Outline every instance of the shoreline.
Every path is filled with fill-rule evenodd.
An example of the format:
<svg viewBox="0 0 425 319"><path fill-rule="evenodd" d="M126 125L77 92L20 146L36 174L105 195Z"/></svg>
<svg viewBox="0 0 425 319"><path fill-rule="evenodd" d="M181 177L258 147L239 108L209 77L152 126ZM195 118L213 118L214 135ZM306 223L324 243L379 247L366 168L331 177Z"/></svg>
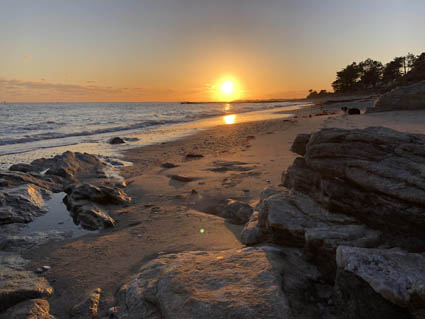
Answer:
<svg viewBox="0 0 425 319"><path fill-rule="evenodd" d="M98 233L46 244L24 252L23 256L32 261L31 270L47 265L52 268L44 274L57 293L49 299L53 313L60 317L68 315L71 305L68 300L80 300L88 292L100 286L103 291L104 308L113 305L116 290L136 274L141 265L166 253L176 253L191 250L214 251L244 248L239 238L242 226L233 224L215 215L229 198L243 201L255 206L264 187L271 186L281 189L281 175L293 162L298 155L289 150L297 134L314 132L326 127L359 128L377 125L389 126L400 130L407 129L416 133L424 133L421 119L425 118L425 111L390 112L383 114L363 114L359 116L343 115L338 104L321 108L313 108L319 115L310 117L310 109L298 110L295 117L217 126L174 141L134 148L123 152L124 159L134 164L120 169L120 173L128 184L125 191L134 199L129 207L112 208L110 214L118 221L113 229L103 230ZM191 178L189 182L176 181L171 177L177 175ZM185 158L188 153L196 153L204 156L192 159ZM173 168L160 167L167 162L178 166ZM107 185L108 180L98 178L99 185ZM220 167L220 161L226 165ZM357 105L350 102L349 106Z"/></svg>

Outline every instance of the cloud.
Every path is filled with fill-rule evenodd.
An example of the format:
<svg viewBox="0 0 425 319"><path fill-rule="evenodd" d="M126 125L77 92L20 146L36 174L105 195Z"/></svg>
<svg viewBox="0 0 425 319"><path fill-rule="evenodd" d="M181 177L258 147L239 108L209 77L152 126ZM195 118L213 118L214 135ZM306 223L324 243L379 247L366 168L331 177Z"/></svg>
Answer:
<svg viewBox="0 0 425 319"><path fill-rule="evenodd" d="M32 56L28 55L27 55L23 57L24 61L31 59L32 59Z"/></svg>

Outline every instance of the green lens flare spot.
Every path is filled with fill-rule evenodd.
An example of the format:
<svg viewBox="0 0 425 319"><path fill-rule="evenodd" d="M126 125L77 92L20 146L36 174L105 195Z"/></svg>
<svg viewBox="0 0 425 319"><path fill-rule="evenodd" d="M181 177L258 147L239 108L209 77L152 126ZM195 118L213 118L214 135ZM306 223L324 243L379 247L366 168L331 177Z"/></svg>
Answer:
<svg viewBox="0 0 425 319"><path fill-rule="evenodd" d="M200 232L202 235L205 231L205 229L201 228L200 231Z"/></svg>

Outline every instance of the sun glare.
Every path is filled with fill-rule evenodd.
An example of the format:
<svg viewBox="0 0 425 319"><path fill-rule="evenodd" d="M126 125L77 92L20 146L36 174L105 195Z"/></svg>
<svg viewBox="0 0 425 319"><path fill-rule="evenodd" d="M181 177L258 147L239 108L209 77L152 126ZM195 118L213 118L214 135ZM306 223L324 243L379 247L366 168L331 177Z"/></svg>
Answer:
<svg viewBox="0 0 425 319"><path fill-rule="evenodd" d="M230 115L228 115L223 117L223 120L225 124L233 124L235 123L236 115L234 114Z"/></svg>
<svg viewBox="0 0 425 319"><path fill-rule="evenodd" d="M221 90L225 95L233 93L234 87L233 83L230 81L228 80L224 82L221 86Z"/></svg>

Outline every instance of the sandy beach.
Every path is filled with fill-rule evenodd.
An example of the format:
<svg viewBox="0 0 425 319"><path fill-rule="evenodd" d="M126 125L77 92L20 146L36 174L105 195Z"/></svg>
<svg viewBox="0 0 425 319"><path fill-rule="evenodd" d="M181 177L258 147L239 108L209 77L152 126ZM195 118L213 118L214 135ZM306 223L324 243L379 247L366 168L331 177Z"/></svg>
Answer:
<svg viewBox="0 0 425 319"><path fill-rule="evenodd" d="M54 296L50 298L51 312L61 318L65 318L73 305L69 300L78 300L94 289L100 287L103 291L101 306L103 312L113 305L115 294L122 284L131 279L137 272L141 265L163 254L194 250L213 251L244 247L239 238L243 226L232 224L216 215L224 206L225 200L230 198L246 202L254 206L258 201L260 192L267 186L282 187L281 176L298 156L289 150L297 134L314 132L324 128L336 127L348 129L381 126L412 133L424 133L425 111L400 111L375 114L347 115L340 110L341 104L296 111L295 118L222 125L176 141L129 150L125 152L125 160L134 163L120 171L128 185L125 190L132 199L130 206L110 211L117 222L116 227L81 237L47 244L25 252L24 257L32 261L32 268L48 265L52 268L44 274L55 290ZM108 185L112 181L103 179L95 182ZM164 163L175 164L175 168L163 168ZM176 180L175 176L186 177L187 181ZM188 154L202 155L198 157L187 158ZM368 105L362 102L364 108Z"/></svg>

